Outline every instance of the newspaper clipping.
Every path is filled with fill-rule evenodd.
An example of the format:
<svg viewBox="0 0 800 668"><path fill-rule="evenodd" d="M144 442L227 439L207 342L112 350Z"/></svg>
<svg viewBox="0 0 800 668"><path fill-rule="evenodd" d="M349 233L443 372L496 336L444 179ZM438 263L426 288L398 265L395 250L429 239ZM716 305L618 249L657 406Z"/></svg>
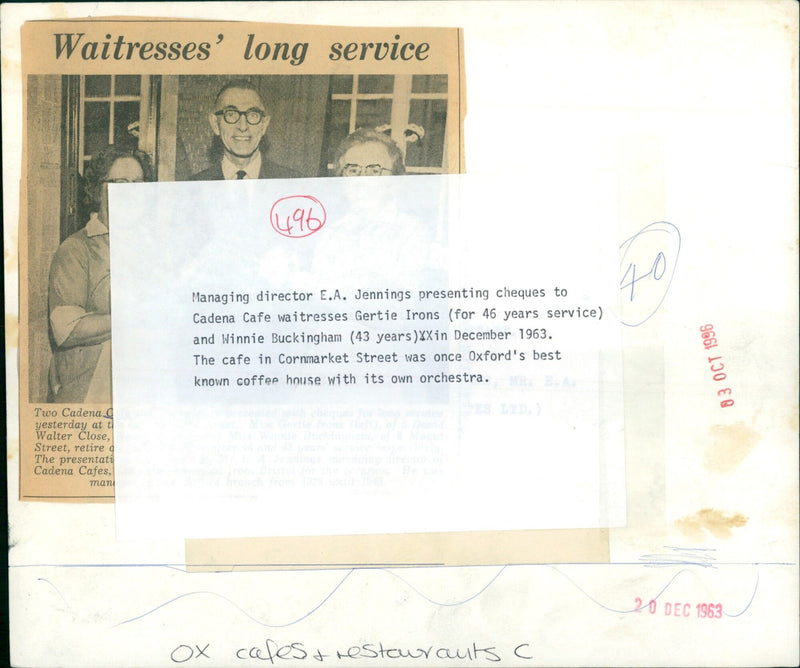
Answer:
<svg viewBox="0 0 800 668"><path fill-rule="evenodd" d="M450 28L361 28L158 20L29 22L22 28L24 136L20 221L20 499L28 501L113 501L114 471L109 233L107 184L132 182L459 173L465 170L462 135L465 101L461 30Z"/></svg>

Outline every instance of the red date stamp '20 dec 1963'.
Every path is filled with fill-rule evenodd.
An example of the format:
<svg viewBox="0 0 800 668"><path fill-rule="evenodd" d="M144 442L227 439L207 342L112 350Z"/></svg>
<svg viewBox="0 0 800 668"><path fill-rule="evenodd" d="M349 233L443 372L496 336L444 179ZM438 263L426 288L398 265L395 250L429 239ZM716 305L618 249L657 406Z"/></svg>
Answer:
<svg viewBox="0 0 800 668"><path fill-rule="evenodd" d="M634 599L635 607L635 612L639 613L645 610L653 615L660 614L665 616L682 617L687 618L691 617L711 619L718 619L722 618L722 604L718 603L698 603L693 606L689 603L677 602L665 602L660 605L658 601L651 599L646 605L641 598L637 597Z"/></svg>

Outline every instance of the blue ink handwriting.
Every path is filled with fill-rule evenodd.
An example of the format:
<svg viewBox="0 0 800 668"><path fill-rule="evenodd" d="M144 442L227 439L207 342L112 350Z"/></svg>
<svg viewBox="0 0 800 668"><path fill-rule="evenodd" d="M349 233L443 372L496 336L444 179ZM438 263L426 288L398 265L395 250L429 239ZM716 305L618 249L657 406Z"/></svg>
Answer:
<svg viewBox="0 0 800 668"><path fill-rule="evenodd" d="M632 327L639 326L648 320L658 309L664 300L673 279L681 246L681 235L676 226L668 222L656 222L648 225L621 244L620 279L620 288L627 299L623 301L623 324Z"/></svg>

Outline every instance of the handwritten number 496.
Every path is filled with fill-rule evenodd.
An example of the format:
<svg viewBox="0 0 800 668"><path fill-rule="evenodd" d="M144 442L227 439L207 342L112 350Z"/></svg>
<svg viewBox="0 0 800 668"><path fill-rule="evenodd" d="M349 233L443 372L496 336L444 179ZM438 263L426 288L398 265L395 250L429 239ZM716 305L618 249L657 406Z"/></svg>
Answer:
<svg viewBox="0 0 800 668"><path fill-rule="evenodd" d="M629 298L632 302L634 298L634 287L637 282L651 276L657 281L662 279L666 271L666 260L662 251L657 254L657 255L649 272L637 277L636 272L636 263L629 263L627 268L620 282L620 289L625 289L630 287L630 294ZM631 279L627 284L625 281L628 277L630 273Z"/></svg>
<svg viewBox="0 0 800 668"><path fill-rule="evenodd" d="M326 211L321 202L311 195L293 195L277 199L270 209L270 221L273 229L284 237L293 238L302 238L310 235L321 229L326 221Z"/></svg>
<svg viewBox="0 0 800 668"><path fill-rule="evenodd" d="M281 226L281 220L278 213L274 213L274 228L286 236L306 236L311 233L316 231L322 226L323 222L320 218L313 215L313 208L309 206L308 210L301 208L297 208L289 215L285 215L285 224Z"/></svg>

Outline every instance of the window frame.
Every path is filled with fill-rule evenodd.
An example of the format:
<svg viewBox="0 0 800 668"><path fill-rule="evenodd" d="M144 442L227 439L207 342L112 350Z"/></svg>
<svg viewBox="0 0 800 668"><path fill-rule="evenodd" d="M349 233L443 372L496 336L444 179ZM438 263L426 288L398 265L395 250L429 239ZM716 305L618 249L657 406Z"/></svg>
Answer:
<svg viewBox="0 0 800 668"><path fill-rule="evenodd" d="M84 154L84 131L83 124L86 103L107 101L110 105L108 143L114 143L114 107L117 102L139 101L139 133L137 147L151 156L155 178L157 179L157 157L161 83L161 75L141 75L139 95L115 95L117 73L111 76L109 95L86 97L85 75L63 75L62 80L62 115L63 121L61 151L61 201L60 240L64 239L82 227L87 222L79 219L79 184L84 172L85 164L91 157Z"/></svg>
<svg viewBox="0 0 800 668"><path fill-rule="evenodd" d="M342 100L350 102L349 124L348 135L357 129L358 102L364 100L390 100L392 105L390 123L391 137L399 147L405 161L407 142L405 132L410 123L411 104L412 100L440 100L449 101L450 83L448 79L448 90L444 92L422 93L412 93L412 85L414 74L402 74L388 75L393 77L393 88L391 92L381 93L358 93L359 74L353 74L350 92L330 93L330 101ZM449 114L443 127L444 141L440 165L433 167L406 165L406 173L445 174L448 168L447 162L448 152L447 145ZM329 164L327 168L331 169L335 166Z"/></svg>

